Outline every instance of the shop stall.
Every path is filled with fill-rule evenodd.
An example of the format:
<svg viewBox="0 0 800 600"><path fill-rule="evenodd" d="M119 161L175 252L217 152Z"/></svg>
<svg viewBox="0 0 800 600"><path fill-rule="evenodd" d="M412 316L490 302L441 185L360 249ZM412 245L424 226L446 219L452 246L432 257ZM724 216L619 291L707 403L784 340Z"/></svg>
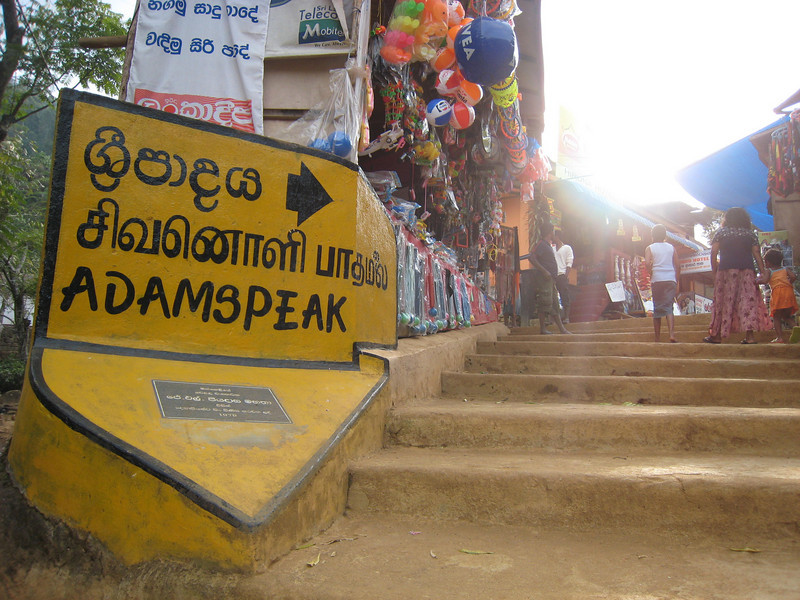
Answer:
<svg viewBox="0 0 800 600"><path fill-rule="evenodd" d="M632 209L615 203L599 192L573 181L560 180L545 184L544 191L550 200L560 226L562 240L573 247L577 277L569 318L571 322L589 321L624 316L646 316L652 309L649 278L644 262L645 248L652 242L651 231L656 222ZM659 220L667 229L667 241L673 244L682 263L690 261L699 253L708 252L706 247L691 238L678 226L665 220ZM681 274L680 289L686 293L703 296L705 292L704 280L710 275L710 265L707 273L699 267Z"/></svg>
<svg viewBox="0 0 800 600"><path fill-rule="evenodd" d="M519 323L519 251L528 247L528 213L539 211L544 200L540 185L551 169L539 142L543 127L543 81L541 47L540 0L397 0L393 2L358 0L290 0L278 3L259 2L250 11L228 10L227 14L179 13L158 2L139 9L134 19L134 47L124 75L127 100L205 120L224 113L229 126L303 145L357 164L373 185L395 225L400 261L398 311L398 335L421 335L502 318ZM220 73L220 78L198 77L199 73ZM222 33L232 39L219 48ZM196 29L206 37L191 38ZM203 111L204 106L228 108Z"/></svg>

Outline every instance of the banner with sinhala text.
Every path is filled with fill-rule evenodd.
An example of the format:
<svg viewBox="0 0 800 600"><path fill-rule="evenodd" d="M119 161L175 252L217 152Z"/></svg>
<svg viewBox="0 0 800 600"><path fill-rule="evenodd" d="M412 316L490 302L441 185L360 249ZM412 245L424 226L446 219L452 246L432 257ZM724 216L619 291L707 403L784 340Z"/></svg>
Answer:
<svg viewBox="0 0 800 600"><path fill-rule="evenodd" d="M216 0L206 3L188 3L184 0L142 0L139 5L138 22L126 98L128 102L259 134L263 134L263 64L268 22L269 0Z"/></svg>

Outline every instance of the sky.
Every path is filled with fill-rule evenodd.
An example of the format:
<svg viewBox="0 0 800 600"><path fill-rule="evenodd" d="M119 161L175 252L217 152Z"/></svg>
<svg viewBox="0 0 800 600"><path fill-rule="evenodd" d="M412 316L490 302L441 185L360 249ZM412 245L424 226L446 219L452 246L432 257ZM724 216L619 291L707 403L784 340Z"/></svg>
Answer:
<svg viewBox="0 0 800 600"><path fill-rule="evenodd" d="M648 0L542 0L542 27L546 101L544 147L555 158L560 104L569 109L583 130L591 133L592 169L595 180L613 199L628 204L644 204L678 200L698 204L676 183L675 172L777 120L771 109L800 88L800 71L796 63L800 17L800 0L673 0L667 3ZM109 0L113 10L131 17L135 0Z"/></svg>
<svg viewBox="0 0 800 600"><path fill-rule="evenodd" d="M772 109L800 88L800 72L796 61L798 44L797 27L800 22L800 0L674 0L665 3L648 0L541 0L546 104L544 145L549 154L557 137L559 105L564 105L592 135L593 174L606 192L627 204L644 204L675 200L697 203L679 186L674 176L677 171L779 119Z"/></svg>

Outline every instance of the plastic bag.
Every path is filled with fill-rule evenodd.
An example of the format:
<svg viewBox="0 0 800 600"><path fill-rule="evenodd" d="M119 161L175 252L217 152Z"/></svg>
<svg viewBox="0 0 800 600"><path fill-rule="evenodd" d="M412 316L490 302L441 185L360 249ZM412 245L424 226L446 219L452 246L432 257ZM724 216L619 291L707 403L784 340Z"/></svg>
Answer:
<svg viewBox="0 0 800 600"><path fill-rule="evenodd" d="M385 43L380 52L384 60L392 64L401 65L413 61L427 61L433 58L448 29L448 3L444 0L397 0L393 9L384 38Z"/></svg>
<svg viewBox="0 0 800 600"><path fill-rule="evenodd" d="M346 158L352 162L357 162L358 139L360 127L360 106L350 81L347 68L330 70L330 96L313 107L301 118L291 124L286 131L287 139Z"/></svg>
<svg viewBox="0 0 800 600"><path fill-rule="evenodd" d="M385 203L391 200L392 195L396 189L401 187L401 181L397 173L393 171L376 171L365 173L365 174L372 187L379 197L381 201Z"/></svg>

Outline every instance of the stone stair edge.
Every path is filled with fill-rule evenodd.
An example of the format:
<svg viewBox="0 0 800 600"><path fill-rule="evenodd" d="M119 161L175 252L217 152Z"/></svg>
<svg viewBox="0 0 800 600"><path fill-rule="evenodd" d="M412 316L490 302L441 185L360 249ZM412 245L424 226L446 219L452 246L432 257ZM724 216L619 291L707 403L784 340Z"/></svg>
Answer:
<svg viewBox="0 0 800 600"><path fill-rule="evenodd" d="M663 362L667 363L708 361L715 363L729 363L753 366L763 366L765 358L738 356L706 357L696 356L634 356L612 355L573 355L563 356L524 354L492 353L476 352L465 355L465 360L472 360L495 359L502 361L513 361L519 358L528 359L545 359L575 361L593 361L602 362L610 359L634 362ZM796 359L790 356L786 357L769 357L770 362L787 365L793 365L798 364ZM798 365L798 377L800 377L800 365ZM769 377L768 371L764 377Z"/></svg>
<svg viewBox="0 0 800 600"><path fill-rule="evenodd" d="M745 408L668 405L660 406L633 404L549 404L476 400L467 402L437 398L424 404L400 407L390 411L384 436L384 446L486 448L526 448L553 454L599 452L614 448L616 453L641 452L652 454L679 453L683 455L708 452L733 455L800 456L800 436L794 435L800 428L800 408Z"/></svg>
<svg viewBox="0 0 800 600"><path fill-rule="evenodd" d="M773 480L773 475L767 472L769 467L782 474L785 484L800 491L800 479L787 476L800 467L800 457L772 456L742 456L722 453L700 453L697 461L679 451L644 451L621 453L612 449L600 451L594 449L563 454L554 454L543 450L524 448L489 448L392 446L353 461L353 469L381 467L414 470L431 468L436 471L459 472L463 469L472 474L482 470L516 477L520 474L511 467L543 471L561 478L574 471L578 476L594 468L623 477L635 475L631 465L640 465L642 469L650 469L652 477L664 477L657 468L675 465L686 465L686 471L683 475L699 477L711 476L723 480L740 472L740 476L749 480ZM730 469L727 476L721 470L726 467ZM755 469L760 464L764 469ZM800 503L796 507L800 514Z"/></svg>
<svg viewBox="0 0 800 600"><path fill-rule="evenodd" d="M471 373L463 371L446 371L441 372L443 377L475 377L498 378L508 378L512 379L529 378L533 380L544 380L556 378L574 381L583 380L606 381L604 382L618 381L622 378L627 379L634 378L641 381L650 381L663 384L690 381L698 384L703 383L716 383L720 385L739 385L751 383L763 386L777 387L798 385L795 379L766 379L738 378L726 378L722 379L710 377L681 377L667 376L663 377L653 376L603 375L539 374L507 373Z"/></svg>
<svg viewBox="0 0 800 600"><path fill-rule="evenodd" d="M613 410L623 409L633 413L677 413L687 416L703 416L716 413L720 416L730 416L744 419L750 416L769 415L784 418L800 417L800 407L767 407L753 406L749 407L705 405L662 405L644 404L629 402L621 403L555 402L514 402L483 398L467 399L457 396L446 396L440 395L393 407L389 414L407 414L437 412L465 414L465 406L486 413L485 409L520 411L560 413L583 413L583 416L595 416Z"/></svg>

